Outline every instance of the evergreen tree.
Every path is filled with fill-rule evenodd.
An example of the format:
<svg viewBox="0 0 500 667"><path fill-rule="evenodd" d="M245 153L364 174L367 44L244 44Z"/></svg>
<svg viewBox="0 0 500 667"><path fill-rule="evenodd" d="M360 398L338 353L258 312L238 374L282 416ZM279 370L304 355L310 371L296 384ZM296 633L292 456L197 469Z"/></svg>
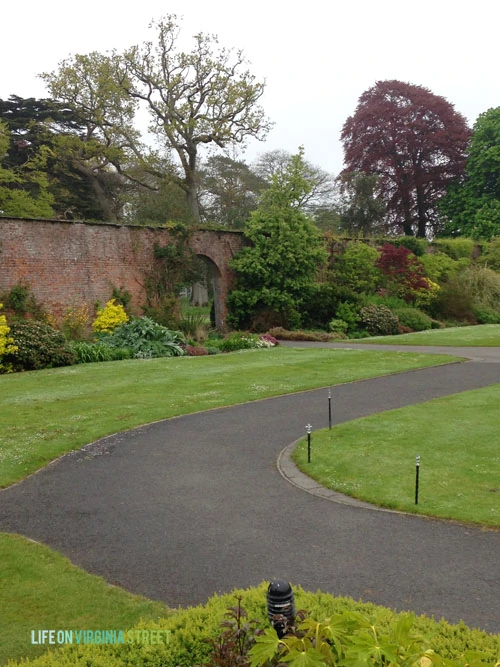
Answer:
<svg viewBox="0 0 500 667"><path fill-rule="evenodd" d="M230 311L229 324L235 328L251 328L263 330L275 325L291 327L300 325L300 309L309 287L314 282L320 266L327 258L318 230L301 208L300 203L312 186L307 177L307 169L301 148L283 171L275 174L272 178L270 187L263 193L260 205L251 215L245 229L245 235L254 245L245 248L233 259L230 265L237 273L235 288L228 297L228 307Z"/></svg>

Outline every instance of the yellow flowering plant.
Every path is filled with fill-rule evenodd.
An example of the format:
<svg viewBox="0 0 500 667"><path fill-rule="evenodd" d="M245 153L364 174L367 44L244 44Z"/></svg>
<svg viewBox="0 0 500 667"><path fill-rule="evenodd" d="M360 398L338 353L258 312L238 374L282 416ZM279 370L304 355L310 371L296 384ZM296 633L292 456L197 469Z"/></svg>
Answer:
<svg viewBox="0 0 500 667"><path fill-rule="evenodd" d="M120 325L128 322L129 318L124 309L123 305L115 303L116 299L111 299L106 304L105 309L98 309L96 318L93 323L93 330L97 333L111 333Z"/></svg>
<svg viewBox="0 0 500 667"><path fill-rule="evenodd" d="M5 354L16 352L19 348L14 343L14 339L9 336L10 330L5 315L0 314L0 373L10 372L10 366L2 364L2 359ZM0 303L0 310L4 305Z"/></svg>

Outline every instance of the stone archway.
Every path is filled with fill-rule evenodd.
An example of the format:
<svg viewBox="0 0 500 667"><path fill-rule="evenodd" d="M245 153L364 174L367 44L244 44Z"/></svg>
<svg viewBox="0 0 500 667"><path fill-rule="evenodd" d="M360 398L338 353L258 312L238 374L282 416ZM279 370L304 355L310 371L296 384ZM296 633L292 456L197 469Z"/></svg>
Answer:
<svg viewBox="0 0 500 667"><path fill-rule="evenodd" d="M221 273L218 267L212 259L206 255L197 252L197 257L202 260L206 270L205 279L205 284L199 283L193 286L193 290L197 289L197 298L198 302L193 305L205 305L204 301L207 302L213 301L216 328L222 332L225 328L226 307L221 298Z"/></svg>

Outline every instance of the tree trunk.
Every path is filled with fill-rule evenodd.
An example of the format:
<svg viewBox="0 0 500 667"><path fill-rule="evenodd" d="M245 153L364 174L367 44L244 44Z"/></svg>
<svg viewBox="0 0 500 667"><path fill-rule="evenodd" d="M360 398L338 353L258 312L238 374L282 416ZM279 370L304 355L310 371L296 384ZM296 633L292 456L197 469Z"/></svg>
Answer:
<svg viewBox="0 0 500 667"><path fill-rule="evenodd" d="M192 144L188 150L188 167L184 166L185 174L187 204L195 223L200 223L200 213L197 188L197 168L196 164L197 160L197 152L196 145Z"/></svg>
<svg viewBox="0 0 500 667"><path fill-rule="evenodd" d="M422 187L421 185L416 187L417 199L418 223L417 233L417 237L426 238L427 225L426 212L424 204L425 198Z"/></svg>
<svg viewBox="0 0 500 667"><path fill-rule="evenodd" d="M403 196L403 200L402 200L404 215L403 231L405 236L413 236L414 234L412 226L412 222L411 209L410 202L408 196Z"/></svg>
<svg viewBox="0 0 500 667"><path fill-rule="evenodd" d="M118 217L115 208L115 204L106 194L98 178L92 170L77 160L72 160L72 166L87 179L90 184L93 193L102 211L105 221L110 222L118 222Z"/></svg>

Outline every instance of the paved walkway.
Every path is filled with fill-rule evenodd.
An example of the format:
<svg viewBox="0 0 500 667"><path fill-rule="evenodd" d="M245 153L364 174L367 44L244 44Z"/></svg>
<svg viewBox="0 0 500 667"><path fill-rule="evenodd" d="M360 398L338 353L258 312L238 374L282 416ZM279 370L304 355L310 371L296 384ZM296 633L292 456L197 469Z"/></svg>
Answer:
<svg viewBox="0 0 500 667"><path fill-rule="evenodd" d="M20 533L57 549L81 567L131 591L159 599L172 606L202 603L215 592L227 592L236 587L249 587L278 576L311 590L321 590L403 610L410 610L500 633L500 533L416 516L375 511L336 502L306 493L280 476L276 463L283 449L303 434L307 421L316 429L327 426L327 392L322 389L171 419L112 436L67 455L26 480L0 492L0 530ZM464 351L476 360L332 387L333 423L500 382L499 350ZM457 349L445 348L450 354L457 354Z"/></svg>

